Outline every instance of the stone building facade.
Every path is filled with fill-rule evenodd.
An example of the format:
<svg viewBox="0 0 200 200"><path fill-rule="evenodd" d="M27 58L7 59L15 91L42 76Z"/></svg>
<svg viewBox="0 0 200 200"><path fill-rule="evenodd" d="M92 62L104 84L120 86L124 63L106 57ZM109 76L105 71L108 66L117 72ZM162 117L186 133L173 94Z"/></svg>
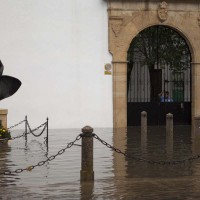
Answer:
<svg viewBox="0 0 200 200"><path fill-rule="evenodd" d="M7 118L8 110L6 109L0 109L0 124L3 128L7 128Z"/></svg>
<svg viewBox="0 0 200 200"><path fill-rule="evenodd" d="M193 121L195 117L200 115L200 94L199 90L200 82L200 2L196 0L183 0L185 1L176 0L160 1L156 0L152 1L146 0L109 0L108 3L109 37L109 50L113 57L113 120L115 128L127 126L127 52L132 41L137 34L144 29L154 25L162 25L170 27L179 33L186 41L190 49L192 59L191 66L192 71L191 80L192 85L191 89L192 94L191 115Z"/></svg>

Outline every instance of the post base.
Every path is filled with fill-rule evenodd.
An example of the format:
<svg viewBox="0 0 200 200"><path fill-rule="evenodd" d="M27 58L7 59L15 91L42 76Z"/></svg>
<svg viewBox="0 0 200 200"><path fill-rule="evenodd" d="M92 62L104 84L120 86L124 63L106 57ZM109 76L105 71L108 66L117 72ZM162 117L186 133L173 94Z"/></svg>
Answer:
<svg viewBox="0 0 200 200"><path fill-rule="evenodd" d="M92 171L90 172L81 170L80 173L80 181L83 182L94 182L94 171Z"/></svg>

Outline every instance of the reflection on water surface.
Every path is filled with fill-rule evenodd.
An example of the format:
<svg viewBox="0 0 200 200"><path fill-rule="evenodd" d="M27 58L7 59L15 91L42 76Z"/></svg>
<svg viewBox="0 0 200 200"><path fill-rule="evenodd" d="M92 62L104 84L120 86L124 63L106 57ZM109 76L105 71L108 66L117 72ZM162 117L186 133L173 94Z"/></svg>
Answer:
<svg viewBox="0 0 200 200"><path fill-rule="evenodd" d="M143 162L137 162L132 159L125 158L123 155L112 151L98 141L94 139L94 164L95 180L94 184L88 183L80 184L81 146L74 146L68 150L63 154L50 162L29 172L25 172L9 176L1 175L0 180L0 197L3 199L27 199L27 195L31 199L35 198L44 199L143 199L161 199L165 200L170 199L200 199L200 160L177 165L163 165L151 164ZM193 155L200 154L200 149L199 140L192 141L189 126L175 126L173 139L166 138L165 127L159 127L155 126L148 129L148 135L146 139L141 139L140 131L140 127L131 127L126 130L121 129L114 130L114 135L112 129L94 129L94 132L102 139L118 148L129 155L150 160L179 160L188 158ZM40 161L45 160L47 156L53 155L66 146L69 142L73 141L80 132L79 129L65 129L60 130L49 130L49 152L44 144L44 135L37 139L29 135L27 145L22 137L10 142L6 145L1 145L0 156L0 163L1 171L8 170L14 170L20 168L24 168L36 164ZM22 132L18 130L11 134L19 136ZM78 144L81 144L80 139Z"/></svg>

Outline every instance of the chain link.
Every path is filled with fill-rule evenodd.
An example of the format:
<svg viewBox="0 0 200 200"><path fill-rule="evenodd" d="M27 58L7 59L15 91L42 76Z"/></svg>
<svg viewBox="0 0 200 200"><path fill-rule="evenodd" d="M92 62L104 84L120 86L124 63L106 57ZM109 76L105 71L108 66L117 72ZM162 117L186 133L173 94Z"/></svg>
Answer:
<svg viewBox="0 0 200 200"><path fill-rule="evenodd" d="M7 170L1 173L0 174L7 175L11 175L16 173L20 173L24 171L30 171L34 169L35 167L42 166L46 163L53 160L58 156L63 154L66 150L70 148L74 145L76 144L74 143L81 139L81 134L79 134L75 139L75 140L69 143L68 143L66 147L58 151L56 154L49 157L46 158L48 159L39 162L35 165L28 166L27 168L20 168L13 171Z"/></svg>
<svg viewBox="0 0 200 200"><path fill-rule="evenodd" d="M200 158L200 155L195 155L186 159L179 160L165 161L160 160L162 161L160 161L150 160L142 158L134 157L135 156L130 156L126 153L122 152L121 150L116 148L109 144L105 141L98 137L98 135L94 134L93 133L93 137L99 141L100 142L107 147L111 149L117 153L121 154L130 159L132 159L136 161L149 163L150 164L168 165L175 165L184 163L189 162L196 160Z"/></svg>
<svg viewBox="0 0 200 200"><path fill-rule="evenodd" d="M23 137L24 137L24 136L29 134L32 133L35 137L39 137L44 131L46 127L47 123L47 122L44 123L32 130L31 129L29 124L27 120L27 123L27 124L29 128L29 132L25 133L27 132L25 132L22 134L18 136L12 137L8 140L11 140L17 139ZM18 123L14 125L9 127L8 130L12 129L12 128L16 127L25 122L26 122L26 120L23 120ZM38 135L34 134L33 132L34 132L42 127L45 126L41 133ZM1 139L3 140L7 140L8 139Z"/></svg>
<svg viewBox="0 0 200 200"><path fill-rule="evenodd" d="M18 136L12 137L8 140L13 140L23 137L25 137L25 131L23 134Z"/></svg>
<svg viewBox="0 0 200 200"><path fill-rule="evenodd" d="M47 137L44 137L44 143L46 146L47 142Z"/></svg>
<svg viewBox="0 0 200 200"><path fill-rule="evenodd" d="M23 120L18 123L14 125L9 127L8 130L9 130L21 124L27 120Z"/></svg>
<svg viewBox="0 0 200 200"><path fill-rule="evenodd" d="M29 132L26 134L30 134L30 133L34 135L36 137L37 137L41 136L44 131L45 130L47 126L47 122L46 122L42 124L36 128L32 130L30 127L29 123L27 121L28 129L29 127ZM40 134L37 135L32 132L34 132L40 128L43 127L44 125L44 127Z"/></svg>
<svg viewBox="0 0 200 200"><path fill-rule="evenodd" d="M186 162L190 162L194 160L196 160L200 158L200 155L195 155L186 159L181 160L165 161L160 161L150 160L142 158L134 157L135 156L130 156L126 153L122 152L120 149L116 148L100 138L99 137L99 136L94 133L93 134L92 136L104 145L117 153L121 154L128 158L132 159L136 161L149 163L150 164L169 165L174 165L181 164ZM46 160L41 161L34 165L29 166L26 168L20 168L13 171L7 170L1 173L0 174L7 175L11 175L15 173L21 173L24 171L30 171L34 169L36 167L43 166L44 164L53 160L58 156L63 154L65 151L73 146L78 145L74 143L76 142L82 138L82 134L79 134L75 139L75 140L69 143L68 143L66 147L60 150L55 154L49 157L48 156ZM38 129L46 124L46 121L45 123L41 125L32 131L34 131ZM17 138L22 137L23 135L19 136L15 137Z"/></svg>
<svg viewBox="0 0 200 200"><path fill-rule="evenodd" d="M10 140L19 139L17 138L25 137L25 135L27 135L31 133L33 134L33 132L46 125L46 122L44 123L32 130L30 131L32 132L26 132L28 133L25 132L22 134L18 136L12 137L8 140ZM42 134L43 133L46 127L42 130ZM39 135L41 135L40 133ZM35 134L34 135L35 137ZM37 137L37 136L36 135L36 137ZM6 139L5 138L5 140L6 140Z"/></svg>

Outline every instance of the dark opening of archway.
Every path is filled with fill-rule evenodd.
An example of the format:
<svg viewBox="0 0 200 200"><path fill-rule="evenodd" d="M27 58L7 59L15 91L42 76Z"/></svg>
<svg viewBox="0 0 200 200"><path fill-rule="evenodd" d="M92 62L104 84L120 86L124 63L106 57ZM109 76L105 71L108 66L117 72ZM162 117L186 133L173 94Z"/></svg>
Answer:
<svg viewBox="0 0 200 200"><path fill-rule="evenodd" d="M165 117L168 112L172 113L174 117L174 124L191 124L191 56L189 48L183 37L174 30L166 26L152 26L140 32L133 40L128 51L127 56L128 61L127 80L127 118L128 126L140 125L140 114L142 111L146 111L148 116L148 125L161 125L165 124Z"/></svg>

